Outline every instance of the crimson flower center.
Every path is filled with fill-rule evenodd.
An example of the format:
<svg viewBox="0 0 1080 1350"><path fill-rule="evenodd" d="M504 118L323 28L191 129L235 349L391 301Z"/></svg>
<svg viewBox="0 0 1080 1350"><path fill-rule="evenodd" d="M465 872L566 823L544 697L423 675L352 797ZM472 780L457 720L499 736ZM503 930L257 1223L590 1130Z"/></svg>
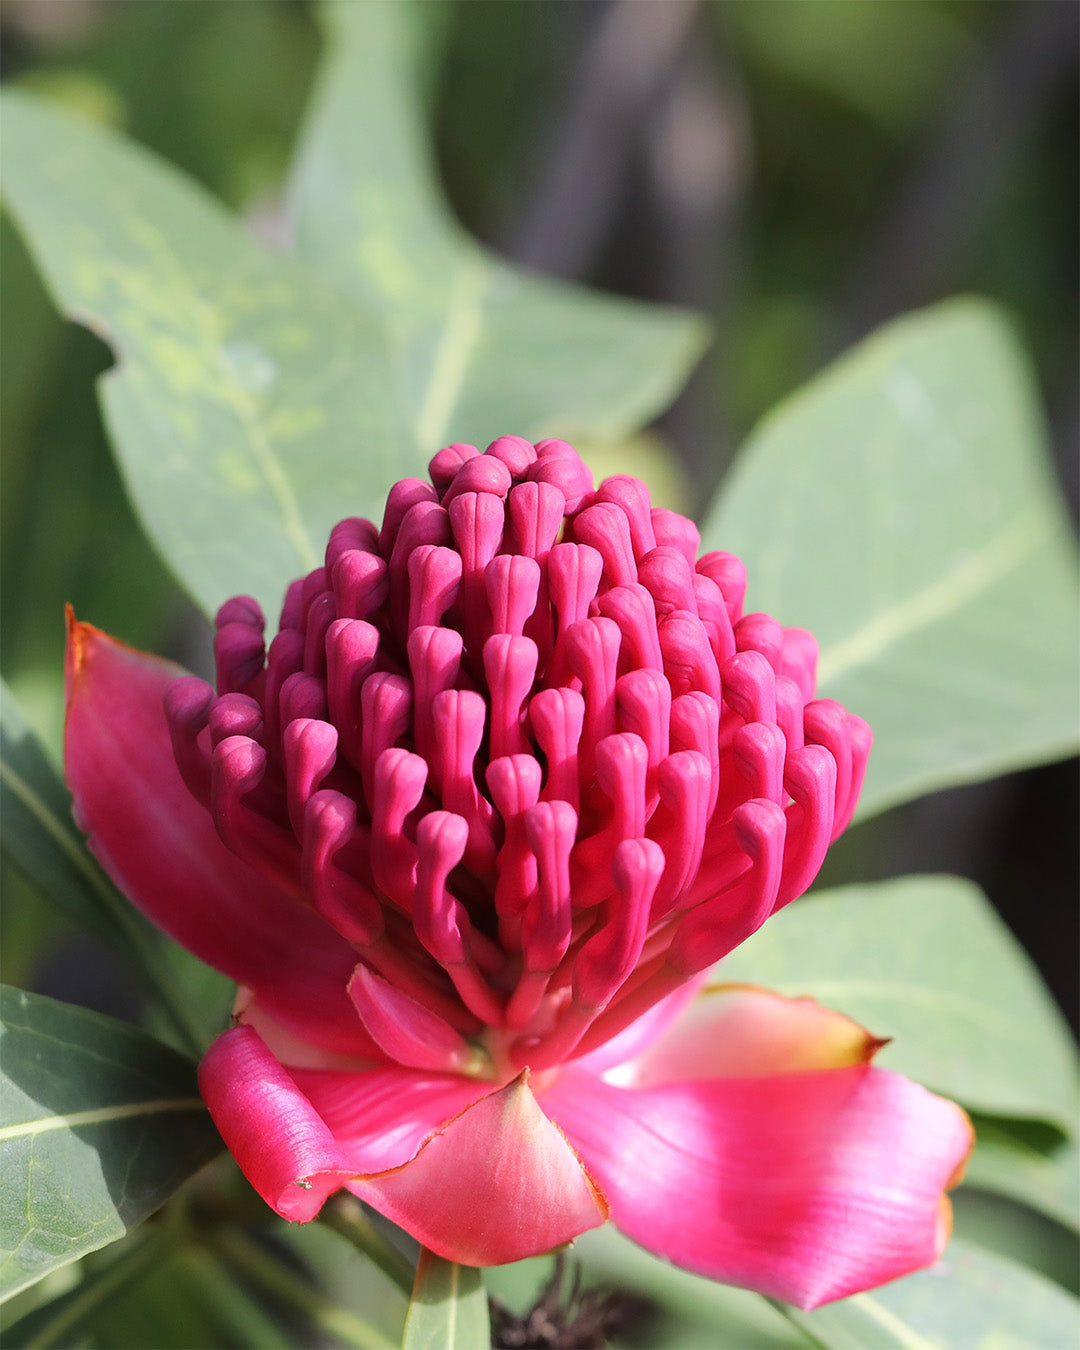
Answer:
<svg viewBox="0 0 1080 1350"><path fill-rule="evenodd" d="M349 994L368 1033L387 1055L404 1064L501 1078L525 1066L542 1071L602 1044L729 951L808 885L854 808L869 747L869 730L837 703L813 698L817 647L809 633L742 609L746 578L739 560L721 551L699 555L700 535L689 519L652 506L644 484L620 474L595 487L588 469L565 442L501 437L481 455L473 446L450 445L431 460L429 481L407 478L391 490L381 526L353 517L332 529L323 565L289 587L276 636L266 645L262 611L250 597L234 597L217 614L217 689L187 676L171 685L165 702L177 765L231 851L323 916L358 952Z"/></svg>

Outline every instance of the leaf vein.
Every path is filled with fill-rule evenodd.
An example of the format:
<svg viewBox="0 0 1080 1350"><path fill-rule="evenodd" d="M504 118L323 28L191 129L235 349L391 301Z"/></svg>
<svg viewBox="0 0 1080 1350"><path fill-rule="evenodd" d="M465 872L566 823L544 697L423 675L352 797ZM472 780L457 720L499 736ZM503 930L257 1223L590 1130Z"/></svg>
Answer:
<svg viewBox="0 0 1080 1350"><path fill-rule="evenodd" d="M205 1106L200 1098L188 1097L134 1102L89 1110L45 1117L0 1127L0 1141L27 1136L37 1136L44 1133L64 1129L75 1129L86 1126L170 1112L205 1111Z"/></svg>
<svg viewBox="0 0 1080 1350"><path fill-rule="evenodd" d="M854 669L868 665L880 658L885 651L913 633L945 618L987 590L1031 552L1040 537L1036 512L1027 511L988 539L985 546L919 591L877 612L874 617L849 636L821 652L818 668L819 686L823 689Z"/></svg>

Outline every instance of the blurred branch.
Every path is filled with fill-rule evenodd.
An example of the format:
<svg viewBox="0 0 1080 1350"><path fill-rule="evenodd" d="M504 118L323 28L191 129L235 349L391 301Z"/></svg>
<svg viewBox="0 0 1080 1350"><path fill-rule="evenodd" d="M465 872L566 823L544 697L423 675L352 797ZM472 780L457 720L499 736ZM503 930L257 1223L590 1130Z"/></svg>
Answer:
<svg viewBox="0 0 1080 1350"><path fill-rule="evenodd" d="M506 240L506 251L517 261L562 276L580 276L595 252L619 204L621 184L645 130L652 108L683 46L698 7L698 0L611 0L601 12L575 71L568 102L536 180L531 208Z"/></svg>
<svg viewBox="0 0 1080 1350"><path fill-rule="evenodd" d="M323 1292L298 1275L266 1250L235 1229L215 1235L212 1246L233 1270L272 1300L293 1310L310 1320L318 1330L331 1337L334 1343L355 1350L394 1350L393 1344L375 1328L345 1308L332 1304Z"/></svg>
<svg viewBox="0 0 1080 1350"><path fill-rule="evenodd" d="M320 1215L320 1220L378 1266L381 1271L409 1298L412 1294L415 1278L415 1267L380 1233L364 1211L359 1201L348 1195L339 1195L325 1205Z"/></svg>
<svg viewBox="0 0 1080 1350"><path fill-rule="evenodd" d="M656 271L656 291L665 300L706 308L716 325L717 356L700 369L663 422L709 495L731 450L729 428L725 425L722 375L728 314L739 279L739 224L750 172L750 127L745 94L735 71L713 44L695 43L685 45L648 130L646 168L651 189L649 199L655 219L649 231Z"/></svg>
<svg viewBox="0 0 1080 1350"><path fill-rule="evenodd" d="M893 315L931 299L935 285L973 229L1006 163L1021 149L1076 67L1078 9L1072 0L1020 0L1001 27L992 45L973 64L906 174L883 223L856 267L831 346L835 351L844 348Z"/></svg>

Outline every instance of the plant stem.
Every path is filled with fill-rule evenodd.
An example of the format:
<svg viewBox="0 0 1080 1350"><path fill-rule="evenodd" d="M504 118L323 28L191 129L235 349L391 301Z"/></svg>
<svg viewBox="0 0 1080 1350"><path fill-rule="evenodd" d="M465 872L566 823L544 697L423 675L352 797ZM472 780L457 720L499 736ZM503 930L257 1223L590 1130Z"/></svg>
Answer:
<svg viewBox="0 0 1080 1350"><path fill-rule="evenodd" d="M349 1310L328 1302L324 1294L285 1264L238 1232L219 1233L213 1240L214 1247L232 1268L261 1289L271 1298L288 1305L304 1315L319 1329L351 1350L398 1350L382 1333Z"/></svg>
<svg viewBox="0 0 1080 1350"><path fill-rule="evenodd" d="M359 1251L370 1258L407 1297L411 1297L416 1272L406 1257L381 1235L366 1214L358 1201L340 1197L324 1206L320 1219L326 1226L348 1241Z"/></svg>
<svg viewBox="0 0 1080 1350"><path fill-rule="evenodd" d="M803 1325L800 1319L795 1316L791 1307L780 1300L762 1295L763 1299L767 1303L788 1322L791 1327L806 1338L807 1342L817 1350L829 1350L828 1343L819 1339Z"/></svg>
<svg viewBox="0 0 1080 1350"><path fill-rule="evenodd" d="M228 1345L259 1347L259 1350L291 1350L293 1342L276 1323L257 1295L238 1283L217 1254L210 1249L190 1243L180 1249L176 1262L178 1272L190 1281L199 1304L226 1333Z"/></svg>
<svg viewBox="0 0 1080 1350"><path fill-rule="evenodd" d="M160 1228L133 1240L132 1246L99 1274L88 1271L81 1285L57 1301L52 1314L38 1324L35 1331L23 1343L26 1350L46 1350L50 1347L69 1344L77 1338L74 1334L85 1319L105 1306L114 1297L122 1293L173 1244L176 1235L168 1230ZM30 1314L27 1320L37 1320L37 1314Z"/></svg>

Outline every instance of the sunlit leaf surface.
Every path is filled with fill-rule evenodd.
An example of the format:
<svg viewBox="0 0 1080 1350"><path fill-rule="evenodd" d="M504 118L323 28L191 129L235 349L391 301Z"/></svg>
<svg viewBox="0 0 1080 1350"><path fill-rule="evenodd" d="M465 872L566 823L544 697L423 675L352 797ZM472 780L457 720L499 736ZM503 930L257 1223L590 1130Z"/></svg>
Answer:
<svg viewBox="0 0 1080 1350"><path fill-rule="evenodd" d="M963 1350L1073 1350L1080 1321L1080 1304L1057 1284L1018 1264L954 1238L936 1267L809 1313L789 1310L793 1322L831 1350Z"/></svg>
<svg viewBox="0 0 1080 1350"><path fill-rule="evenodd" d="M406 1319L402 1350L472 1350L490 1343L487 1295L484 1289L482 1272L476 1268L458 1265L424 1250L420 1257L412 1299Z"/></svg>
<svg viewBox="0 0 1080 1350"><path fill-rule="evenodd" d="M526 276L486 254L451 224L427 166L405 49L405 24L397 6L348 6L330 16L341 45L328 64L302 150L297 179L300 237L319 270L262 247L204 191L140 148L18 93L5 98L4 183L7 202L61 310L105 339L118 360L101 384L106 419L135 507L170 567L209 613L232 592L251 592L274 614L291 577L318 565L329 527L346 514L380 518L387 489L396 479L420 472L442 443L514 432L536 437L571 433L602 440L627 435L670 402L704 345L703 325L687 313L608 297Z"/></svg>
<svg viewBox="0 0 1080 1350"><path fill-rule="evenodd" d="M113 1019L4 986L0 996L2 1079L0 1217L3 1249L0 1253L0 1291L6 1298L51 1271L117 1239L159 1207L185 1178L221 1150L220 1140L199 1097L192 1062L140 1032Z"/></svg>
<svg viewBox="0 0 1080 1350"><path fill-rule="evenodd" d="M884 329L775 411L749 439L704 526L704 546L736 552L749 568L747 606L813 631L820 643L819 692L844 703L872 723L876 739L859 811L865 816L928 791L1073 753L1077 740L1077 594L1073 545L1047 468L1045 436L1027 364L1000 315L989 305L964 300L906 318Z"/></svg>
<svg viewBox="0 0 1080 1350"><path fill-rule="evenodd" d="M297 159L290 204L299 249L309 263L385 318L402 414L422 452L456 439L484 444L501 433L609 440L624 436L662 410L677 391L704 345L705 325L686 311L629 301L542 278L509 265L477 245L452 218L436 179L431 145L417 91L417 68L431 14L421 6L333 4L321 8L329 48Z"/></svg>
<svg viewBox="0 0 1080 1350"><path fill-rule="evenodd" d="M876 1061L990 1114L1043 1117L1071 1132L1077 1120L1076 1070L1071 1034L1030 961L973 884L955 877L927 876L828 891L802 899L781 912L716 968L719 978L757 983L790 995L810 995L865 1024L875 1035L894 1038Z"/></svg>
<svg viewBox="0 0 1080 1350"><path fill-rule="evenodd" d="M382 325L295 264L262 248L205 193L141 149L20 95L5 97L4 180L7 200L61 310L99 333L117 354L117 366L104 379L102 394L109 429L134 503L156 544L195 597L211 612L230 591L248 590L276 612L285 582L318 563L329 524L345 513L377 509L386 481L418 467L422 459L403 442L396 411L384 395L392 375Z"/></svg>

